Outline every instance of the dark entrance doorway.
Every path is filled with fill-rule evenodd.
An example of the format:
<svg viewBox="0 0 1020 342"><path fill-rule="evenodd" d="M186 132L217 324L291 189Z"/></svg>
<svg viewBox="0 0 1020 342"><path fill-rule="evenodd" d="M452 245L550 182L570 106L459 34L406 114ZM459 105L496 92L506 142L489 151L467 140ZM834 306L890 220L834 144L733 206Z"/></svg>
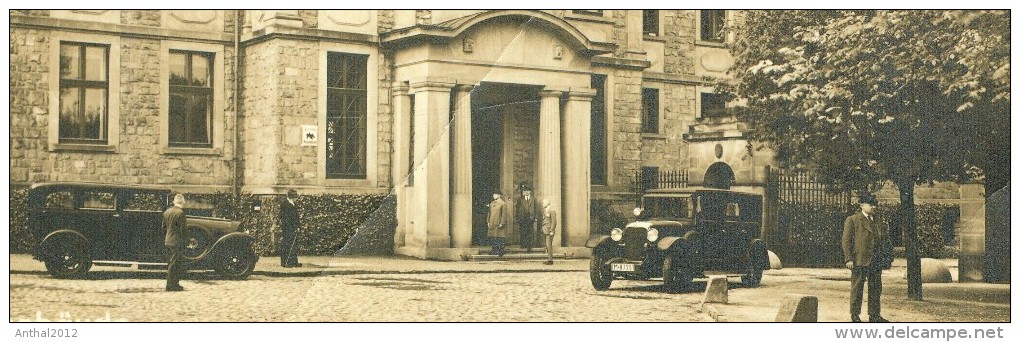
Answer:
<svg viewBox="0 0 1020 342"><path fill-rule="evenodd" d="M472 244L477 245L487 245L487 223L488 205L492 200L493 191L498 190L501 182L502 138L502 117L497 107L472 108L472 199L473 221Z"/></svg>
<svg viewBox="0 0 1020 342"><path fill-rule="evenodd" d="M720 189L730 189L731 186L735 179L734 173L731 167L725 163L721 162L716 162L709 167L706 171L706 175L704 181L705 186Z"/></svg>

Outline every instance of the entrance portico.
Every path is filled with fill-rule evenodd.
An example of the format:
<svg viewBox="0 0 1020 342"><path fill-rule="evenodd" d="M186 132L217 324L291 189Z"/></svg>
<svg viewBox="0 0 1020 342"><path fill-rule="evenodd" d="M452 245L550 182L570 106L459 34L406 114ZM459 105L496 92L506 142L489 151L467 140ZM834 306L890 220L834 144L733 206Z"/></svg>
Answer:
<svg viewBox="0 0 1020 342"><path fill-rule="evenodd" d="M393 99L395 138L393 164L397 210L396 253L425 258L458 259L477 252L479 239L472 227L482 224L472 213L483 209L488 200L478 201L474 187L477 175L489 171L475 168L490 166L473 163L480 147L472 143L474 134L500 141L503 148L499 168L498 187L512 208L514 186L522 182L533 184L536 198L550 199L552 208L560 213L555 251L572 254L570 249L584 250L583 245L589 234L590 164L590 129L591 99L596 93L590 87L590 56L608 51L605 47L593 45L580 33L558 18L532 12L496 11L483 13L458 22L445 39L436 39L434 32L420 32L417 36L404 33L391 34L388 44L395 49ZM516 165L532 169L532 179L515 179L514 151L506 152L515 132L506 126L499 130L474 131L473 120L491 120L491 115L499 115L501 121L513 115L533 115L517 93L537 91L537 155L532 162ZM494 105L507 105L507 110L483 110ZM485 107L471 105L474 100L489 102ZM535 51L534 46L555 47L547 51ZM491 102L502 95L508 99L507 103ZM493 189L476 189L490 194Z"/></svg>

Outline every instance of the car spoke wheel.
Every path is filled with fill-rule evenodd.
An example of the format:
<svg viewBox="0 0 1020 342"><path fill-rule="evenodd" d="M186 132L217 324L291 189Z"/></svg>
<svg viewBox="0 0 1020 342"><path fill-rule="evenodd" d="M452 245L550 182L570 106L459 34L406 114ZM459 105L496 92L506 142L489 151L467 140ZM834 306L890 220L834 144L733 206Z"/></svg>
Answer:
<svg viewBox="0 0 1020 342"><path fill-rule="evenodd" d="M608 257L606 253L595 250L592 255L590 267L590 274L591 282L594 288L599 291L607 290L611 285L613 278L613 274L608 264L606 264Z"/></svg>
<svg viewBox="0 0 1020 342"><path fill-rule="evenodd" d="M689 287L693 280L693 276L692 271L689 266L685 267L684 264L683 259L677 255L669 255L664 259L663 269L664 287L667 293L678 293L683 289Z"/></svg>
<svg viewBox="0 0 1020 342"><path fill-rule="evenodd" d="M210 246L212 241L208 234L200 228L189 227L185 231L184 237L185 245L183 256L187 259L196 259L204 255Z"/></svg>
<svg viewBox="0 0 1020 342"><path fill-rule="evenodd" d="M217 268L217 272L222 276L229 279L243 279L248 277L253 271L258 258L252 253L249 251L237 250L225 254L225 257L221 260L222 264Z"/></svg>
<svg viewBox="0 0 1020 342"><path fill-rule="evenodd" d="M69 278L81 276L87 272L91 266L91 262L86 254L86 248L79 243L68 241L58 241L54 247L55 252L45 263L47 271L53 276L59 278Z"/></svg>

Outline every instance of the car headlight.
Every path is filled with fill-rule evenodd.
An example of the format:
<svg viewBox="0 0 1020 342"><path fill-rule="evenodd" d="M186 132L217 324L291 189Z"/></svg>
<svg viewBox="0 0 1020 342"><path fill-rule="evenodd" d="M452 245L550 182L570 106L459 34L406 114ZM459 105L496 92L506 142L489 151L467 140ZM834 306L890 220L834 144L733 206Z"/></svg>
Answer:
<svg viewBox="0 0 1020 342"><path fill-rule="evenodd" d="M658 239L659 233L657 229L653 228L652 228L647 231L647 233L646 237L649 242L654 242Z"/></svg>
<svg viewBox="0 0 1020 342"><path fill-rule="evenodd" d="M622 240L623 231L621 229L617 228L613 228L610 234L611 239L614 241L618 241Z"/></svg>

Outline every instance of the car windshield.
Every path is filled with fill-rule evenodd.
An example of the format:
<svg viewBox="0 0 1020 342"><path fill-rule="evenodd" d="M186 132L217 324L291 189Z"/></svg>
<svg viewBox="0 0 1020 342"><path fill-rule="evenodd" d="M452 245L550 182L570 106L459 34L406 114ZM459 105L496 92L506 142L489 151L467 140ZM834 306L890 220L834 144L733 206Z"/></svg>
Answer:
<svg viewBox="0 0 1020 342"><path fill-rule="evenodd" d="M644 197L644 203L643 207L647 212L648 217L655 218L682 219L691 219L691 198L688 196L662 197L654 196Z"/></svg>

